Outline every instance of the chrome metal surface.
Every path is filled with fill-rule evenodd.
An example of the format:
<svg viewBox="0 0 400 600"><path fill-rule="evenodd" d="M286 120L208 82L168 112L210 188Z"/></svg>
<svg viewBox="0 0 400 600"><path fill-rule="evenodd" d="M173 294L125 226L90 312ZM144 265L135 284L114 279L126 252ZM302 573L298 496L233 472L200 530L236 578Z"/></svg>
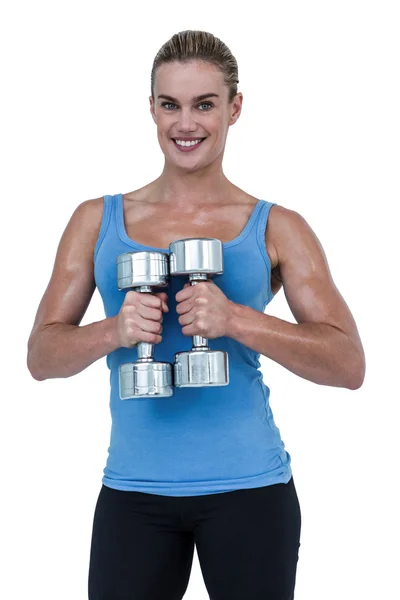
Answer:
<svg viewBox="0 0 400 600"><path fill-rule="evenodd" d="M188 275L191 273L198 273L214 275L218 275L223 273L223 251L222 242L215 238L186 238L171 243L169 247L169 267L171 275Z"/></svg>
<svg viewBox="0 0 400 600"><path fill-rule="evenodd" d="M118 256L117 261L117 284L119 290L130 288L138 288L143 286L164 287L168 285L169 267L168 253L156 252L127 252ZM150 291L148 289L137 291Z"/></svg>
<svg viewBox="0 0 400 600"><path fill-rule="evenodd" d="M129 399L157 397L170 397L173 393L173 369L170 363L155 361L153 356L154 350L154 344L140 341L137 345L138 358L136 362L126 363L119 366L119 395L122 400ZM152 293L154 288L167 287L169 278L169 259L167 253L153 251L145 252L126 252L117 257L117 283L119 291L129 288L142 293Z"/></svg>
<svg viewBox="0 0 400 600"><path fill-rule="evenodd" d="M208 339L196 334L192 339L193 348L189 351L176 353L174 359L174 387L224 386L229 384L229 375L228 354L223 351L215 351L208 349ZM171 243L169 249L169 263L170 275L187 275L191 285L195 285L201 281L223 273L223 246L221 241L215 238L187 238Z"/></svg>
<svg viewBox="0 0 400 600"><path fill-rule="evenodd" d="M148 362L140 362L126 363L119 366L119 395L122 400L140 398L163 397L168 397L172 396L173 392L172 365L169 363L150 361Z"/></svg>
<svg viewBox="0 0 400 600"><path fill-rule="evenodd" d="M175 353L174 361L174 383L175 387L192 387L215 386L223 386L229 384L228 354L222 351L214 351L209 349Z"/></svg>

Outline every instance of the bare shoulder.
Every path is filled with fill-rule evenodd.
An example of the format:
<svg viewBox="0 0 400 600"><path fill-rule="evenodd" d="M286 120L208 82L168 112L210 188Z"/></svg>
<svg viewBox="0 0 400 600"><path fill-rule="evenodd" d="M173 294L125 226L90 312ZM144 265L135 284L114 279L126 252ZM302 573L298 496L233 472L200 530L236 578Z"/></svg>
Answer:
<svg viewBox="0 0 400 600"><path fill-rule="evenodd" d="M77 220L81 222L88 227L88 231L95 231L99 232L101 224L103 214L104 206L104 197L102 196L97 198L86 200L82 202L77 206L73 215Z"/></svg>
<svg viewBox="0 0 400 600"><path fill-rule="evenodd" d="M83 245L87 251L88 250L93 253L98 236L100 231L103 213L104 203L104 196L83 201L76 207L66 227L63 238L70 244L73 238L75 246Z"/></svg>
<svg viewBox="0 0 400 600"><path fill-rule="evenodd" d="M277 204L271 207L266 230L266 243L271 262L271 267L274 276L281 280L280 271L281 264L286 256L296 251L301 252L317 248L322 251L318 238L304 217L298 212Z"/></svg>

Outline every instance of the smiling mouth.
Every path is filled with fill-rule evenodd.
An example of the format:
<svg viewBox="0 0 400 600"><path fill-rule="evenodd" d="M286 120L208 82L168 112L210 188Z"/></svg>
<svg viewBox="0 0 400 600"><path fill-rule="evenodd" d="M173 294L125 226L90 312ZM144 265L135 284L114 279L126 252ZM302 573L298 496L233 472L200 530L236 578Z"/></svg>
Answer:
<svg viewBox="0 0 400 600"><path fill-rule="evenodd" d="M207 138L201 138L193 139L193 142L197 142L192 144L191 140L182 140L181 143L177 143L177 139L171 138L174 143L175 146L178 150L186 152L191 151L195 149L202 144L202 142Z"/></svg>
<svg viewBox="0 0 400 600"><path fill-rule="evenodd" d="M205 138L189 138L185 139L181 138L171 138L172 140L176 142L176 141L185 142L185 143L188 142L196 141L194 142L202 141L207 138L203 137Z"/></svg>

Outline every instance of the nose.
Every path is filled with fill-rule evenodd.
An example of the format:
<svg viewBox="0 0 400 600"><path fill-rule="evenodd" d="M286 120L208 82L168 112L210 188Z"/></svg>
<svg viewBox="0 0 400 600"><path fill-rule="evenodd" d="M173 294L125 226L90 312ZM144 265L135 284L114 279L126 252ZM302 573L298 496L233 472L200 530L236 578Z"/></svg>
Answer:
<svg viewBox="0 0 400 600"><path fill-rule="evenodd" d="M179 113L178 125L178 129L182 132L187 132L194 131L198 128L193 114L190 107L186 108L181 108L181 111Z"/></svg>

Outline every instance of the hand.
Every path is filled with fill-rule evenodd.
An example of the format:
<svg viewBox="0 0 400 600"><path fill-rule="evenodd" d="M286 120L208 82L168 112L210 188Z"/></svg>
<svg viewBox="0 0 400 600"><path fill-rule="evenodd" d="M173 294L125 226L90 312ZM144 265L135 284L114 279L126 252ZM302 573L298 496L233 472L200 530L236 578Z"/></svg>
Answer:
<svg viewBox="0 0 400 600"><path fill-rule="evenodd" d="M124 347L131 348L139 342L145 342L153 344L159 344L162 339L161 335L162 331L163 312L168 312L167 299L167 294L163 292L153 294L149 293L138 292L131 290L125 294L124 301L116 318L116 329L119 346Z"/></svg>
<svg viewBox="0 0 400 600"><path fill-rule="evenodd" d="M180 316L178 320L183 327L181 332L186 336L191 336L198 335L210 339L214 339L223 336L227 334L229 320L232 315L232 308L234 303L229 300L220 289L211 279L206 281L201 281L193 285L186 283L183 289L176 294L175 298L178 303L176 309L177 312Z"/></svg>

